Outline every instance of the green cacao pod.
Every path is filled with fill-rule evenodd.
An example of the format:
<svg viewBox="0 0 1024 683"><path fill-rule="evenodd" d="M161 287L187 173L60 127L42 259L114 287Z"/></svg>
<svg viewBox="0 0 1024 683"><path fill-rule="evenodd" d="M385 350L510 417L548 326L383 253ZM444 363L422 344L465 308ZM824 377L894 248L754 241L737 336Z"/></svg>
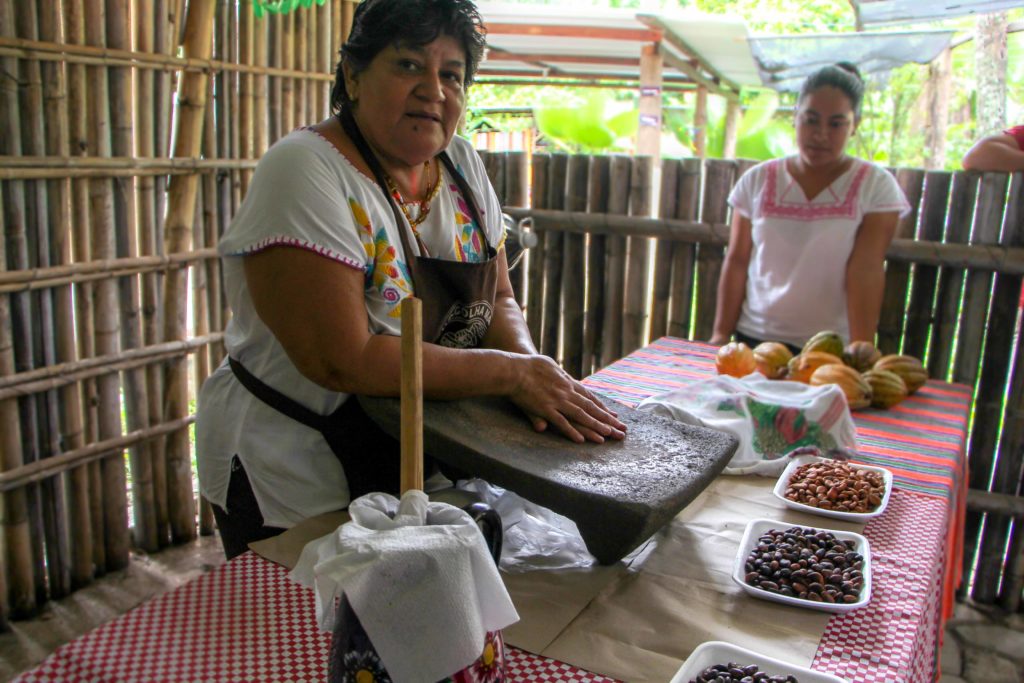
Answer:
<svg viewBox="0 0 1024 683"><path fill-rule="evenodd" d="M854 369L841 363L834 363L821 366L811 375L809 383L812 385L837 384L845 395L850 409L855 410L861 409L871 405L872 397L872 390L870 384Z"/></svg>
<svg viewBox="0 0 1024 683"><path fill-rule="evenodd" d="M783 344L778 342L762 342L753 349L757 370L766 377L770 379L781 379L787 374L787 367L794 354Z"/></svg>
<svg viewBox="0 0 1024 683"><path fill-rule="evenodd" d="M858 371L863 373L871 369L877 361L882 355L878 349L870 342L864 341L854 341L847 345L844 352L843 357L844 362Z"/></svg>
<svg viewBox="0 0 1024 683"><path fill-rule="evenodd" d="M838 357L842 356L844 349L843 341L837 332L830 331L821 331L814 335L807 341L802 349L802 353L806 353L812 351L819 351L831 354Z"/></svg>
<svg viewBox="0 0 1024 683"><path fill-rule="evenodd" d="M887 409L902 401L908 395L907 386L901 377L891 370L873 369L864 373L863 377L871 387L872 391L871 405L876 408Z"/></svg>
<svg viewBox="0 0 1024 683"><path fill-rule="evenodd" d="M906 385L908 394L913 394L922 386L928 378L927 370L923 366L920 360L912 356L891 354L882 357L874 364L873 369L892 371L901 377Z"/></svg>

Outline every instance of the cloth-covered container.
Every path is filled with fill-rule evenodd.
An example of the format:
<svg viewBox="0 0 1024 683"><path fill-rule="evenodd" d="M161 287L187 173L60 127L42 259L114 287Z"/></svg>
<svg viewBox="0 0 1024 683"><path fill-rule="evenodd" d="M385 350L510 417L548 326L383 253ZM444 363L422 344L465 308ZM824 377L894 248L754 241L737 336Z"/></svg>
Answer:
<svg viewBox="0 0 1024 683"><path fill-rule="evenodd" d="M824 455L856 449L856 432L845 396L837 384L814 386L792 381L769 380L758 372L742 378L721 375L690 384L679 389L650 397L637 406L641 410L650 410L690 424L718 429L736 435L741 444L723 472L727 474L756 474L771 476L779 475L788 463L784 456L798 449L814 447Z"/></svg>

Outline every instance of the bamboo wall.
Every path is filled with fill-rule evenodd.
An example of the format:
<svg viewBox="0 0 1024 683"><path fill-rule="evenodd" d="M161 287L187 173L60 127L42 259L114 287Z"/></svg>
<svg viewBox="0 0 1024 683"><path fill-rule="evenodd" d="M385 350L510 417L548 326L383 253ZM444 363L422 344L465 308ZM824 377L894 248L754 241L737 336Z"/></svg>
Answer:
<svg viewBox="0 0 1024 683"><path fill-rule="evenodd" d="M0 491L3 495L3 564L0 573L0 622L35 615L43 604L127 564L133 548L150 553L213 531L212 515L193 490L190 435L196 388L223 357L222 332L227 318L214 246L243 197L256 159L283 133L325 117L337 53L351 20L354 0L328 0L324 5L257 20L247 0L0 0L0 60L6 77L0 81L0 439Z"/></svg>
<svg viewBox="0 0 1024 683"><path fill-rule="evenodd" d="M583 377L663 334L705 340L711 335L715 309L716 288L729 231L728 192L752 162L690 159L662 161L658 192L650 158L534 155L530 171L532 204L529 210L510 208L527 206L522 153L481 153L508 214L530 221L540 243L527 254L523 303L534 342L576 377ZM1019 343L1022 276L1024 272L1024 174L986 174L898 169L893 172L915 210L900 222L887 264L886 289L877 342L883 353L907 353L925 360L930 376L973 386L976 398L968 445L970 488L1020 497L1024 492L1024 344ZM965 581L974 600L1019 610L1024 576L1024 515L1012 527L1010 514L970 512L967 519ZM651 197L660 197L656 211Z"/></svg>

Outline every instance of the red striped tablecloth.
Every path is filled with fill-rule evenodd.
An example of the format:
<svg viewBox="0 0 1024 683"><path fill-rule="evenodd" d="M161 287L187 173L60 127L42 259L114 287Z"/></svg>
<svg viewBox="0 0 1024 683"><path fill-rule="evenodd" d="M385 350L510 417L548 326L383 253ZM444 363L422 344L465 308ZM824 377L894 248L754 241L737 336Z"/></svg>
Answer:
<svg viewBox="0 0 1024 683"><path fill-rule="evenodd" d="M937 655L943 621L949 616L961 572L963 507L966 493L965 440L972 393L968 386L929 380L917 393L887 411L867 409L853 413L862 462L885 467L893 471L895 490L886 513L868 522L863 531L871 543L874 587L871 602L866 607L830 619L811 667L832 673L854 683L924 683L937 675ZM713 375L716 347L702 343L666 337L632 353L585 380L585 384L605 396L633 406L647 398Z"/></svg>

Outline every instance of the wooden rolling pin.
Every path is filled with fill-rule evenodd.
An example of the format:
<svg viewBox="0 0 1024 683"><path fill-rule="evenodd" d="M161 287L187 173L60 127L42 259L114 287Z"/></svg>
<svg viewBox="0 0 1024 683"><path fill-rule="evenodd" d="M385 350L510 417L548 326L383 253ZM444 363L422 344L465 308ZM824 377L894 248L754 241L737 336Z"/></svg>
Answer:
<svg viewBox="0 0 1024 683"><path fill-rule="evenodd" d="M414 297L406 297L401 305L401 435L400 491L404 494L409 489L422 490L424 485L423 460L423 393L422 370L422 301Z"/></svg>

